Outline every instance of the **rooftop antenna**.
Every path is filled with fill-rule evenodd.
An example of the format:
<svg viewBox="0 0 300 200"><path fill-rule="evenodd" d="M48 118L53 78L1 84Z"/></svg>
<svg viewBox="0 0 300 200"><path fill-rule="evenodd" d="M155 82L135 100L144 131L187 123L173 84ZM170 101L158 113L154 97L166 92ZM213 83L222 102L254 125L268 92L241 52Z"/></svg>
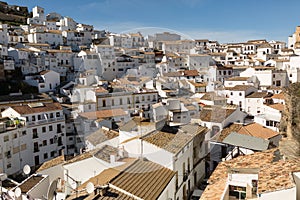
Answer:
<svg viewBox="0 0 300 200"><path fill-rule="evenodd" d="M58 180L54 180L50 185L48 189L47 195L47 199L49 200L53 200L53 198L56 200L56 191Z"/></svg>
<svg viewBox="0 0 300 200"><path fill-rule="evenodd" d="M87 190L88 194L91 194L94 190L95 188L93 183L91 182L89 182L86 187L86 192Z"/></svg>

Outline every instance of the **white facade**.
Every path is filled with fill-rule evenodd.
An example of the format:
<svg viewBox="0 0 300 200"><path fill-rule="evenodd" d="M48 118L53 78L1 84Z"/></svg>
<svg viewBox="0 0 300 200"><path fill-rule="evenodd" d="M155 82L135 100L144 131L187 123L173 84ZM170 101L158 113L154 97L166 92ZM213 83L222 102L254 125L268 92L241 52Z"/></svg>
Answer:
<svg viewBox="0 0 300 200"><path fill-rule="evenodd" d="M232 90L228 90L227 95L228 93L227 103L229 104L238 105L241 109L245 111L246 109L246 96L252 93L257 91L257 89L252 86L250 86L246 88L248 89L243 89L239 90L239 89ZM238 84L237 86L233 88L236 88L240 86Z"/></svg>
<svg viewBox="0 0 300 200"><path fill-rule="evenodd" d="M31 160L31 154L30 143L32 139L29 134L26 133L26 126L24 121L16 120L11 119L9 125L5 121L0 123L0 132L1 130L0 139L1 151L0 155L1 157L0 164L2 167L2 171L8 175L10 175L22 172L23 166L26 165L28 160Z"/></svg>
<svg viewBox="0 0 300 200"><path fill-rule="evenodd" d="M53 106L49 104L57 105L57 103L46 103L47 105L40 103L36 104L30 104L22 106L11 107L2 112L2 117L17 117L21 118L26 119L26 132L23 134L27 134L30 140L26 145L29 150L29 158L25 160L29 166L35 166L56 157L62 153L62 151L66 151L65 146L66 141L65 130L65 121L62 110L57 107L57 109L53 108L48 110L48 108L44 109L44 106L49 106L51 107ZM26 113L20 113L15 110L18 110L23 108L24 109L28 109L31 107L33 111ZM39 111L39 107L43 107L43 111Z"/></svg>
<svg viewBox="0 0 300 200"><path fill-rule="evenodd" d="M57 86L60 85L60 77L59 73L55 72L50 70L51 71L44 71L39 74L41 75L31 76L26 76L25 78L25 82L26 82L30 85L37 87L38 87L39 94L40 93L54 91Z"/></svg>

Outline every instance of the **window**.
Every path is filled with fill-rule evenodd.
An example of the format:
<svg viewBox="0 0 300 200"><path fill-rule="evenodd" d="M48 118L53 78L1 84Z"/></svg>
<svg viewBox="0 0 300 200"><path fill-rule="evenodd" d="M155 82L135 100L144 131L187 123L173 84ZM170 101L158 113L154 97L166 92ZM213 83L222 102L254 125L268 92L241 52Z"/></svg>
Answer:
<svg viewBox="0 0 300 200"><path fill-rule="evenodd" d="M53 126L51 124L49 127L49 131L53 131Z"/></svg>
<svg viewBox="0 0 300 200"><path fill-rule="evenodd" d="M17 134L16 132L13 136L14 140L15 139L17 138Z"/></svg>
<svg viewBox="0 0 300 200"><path fill-rule="evenodd" d="M106 100L102 100L102 106L105 107L106 107Z"/></svg>
<svg viewBox="0 0 300 200"><path fill-rule="evenodd" d="M118 104L122 105L123 103L123 99L121 97L119 102L121 102Z"/></svg>
<svg viewBox="0 0 300 200"><path fill-rule="evenodd" d="M7 164L7 168L11 168L11 164L9 164L11 163Z"/></svg>
<svg viewBox="0 0 300 200"><path fill-rule="evenodd" d="M114 99L112 99L112 106L114 106Z"/></svg>
<svg viewBox="0 0 300 200"><path fill-rule="evenodd" d="M54 139L52 138L49 140L51 145L52 144L54 143Z"/></svg>
<svg viewBox="0 0 300 200"><path fill-rule="evenodd" d="M240 91L239 96L242 96L242 93Z"/></svg>
<svg viewBox="0 0 300 200"><path fill-rule="evenodd" d="M292 77L294 75L290 74L289 77Z"/></svg>
<svg viewBox="0 0 300 200"><path fill-rule="evenodd" d="M38 120L41 120L41 115L38 115Z"/></svg>
<svg viewBox="0 0 300 200"><path fill-rule="evenodd" d="M61 124L57 124L57 133L61 133L62 131L62 129Z"/></svg>
<svg viewBox="0 0 300 200"><path fill-rule="evenodd" d="M230 92L231 97L233 94L233 92Z"/></svg>
<svg viewBox="0 0 300 200"><path fill-rule="evenodd" d="M35 116L32 116L32 121L35 121L36 120Z"/></svg>
<svg viewBox="0 0 300 200"><path fill-rule="evenodd" d="M22 131L22 135L25 136L26 135L26 131Z"/></svg>
<svg viewBox="0 0 300 200"><path fill-rule="evenodd" d="M54 118L54 117L53 113L50 113L50 118Z"/></svg>
<svg viewBox="0 0 300 200"><path fill-rule="evenodd" d="M5 151L5 155L7 158L11 158L11 151L7 151L6 153Z"/></svg>
<svg viewBox="0 0 300 200"><path fill-rule="evenodd" d="M47 159L48 157L48 153L44 153L44 159Z"/></svg>
<svg viewBox="0 0 300 200"><path fill-rule="evenodd" d="M55 153L55 151L51 151L50 156L53 157L54 157Z"/></svg>
<svg viewBox="0 0 300 200"><path fill-rule="evenodd" d="M9 136L7 135L8 136L4 136L4 142L10 141L9 140Z"/></svg>
<svg viewBox="0 0 300 200"><path fill-rule="evenodd" d="M56 112L56 117L60 117L60 112Z"/></svg>
<svg viewBox="0 0 300 200"><path fill-rule="evenodd" d="M42 132L45 133L46 131L46 127L42 127Z"/></svg>
<svg viewBox="0 0 300 200"><path fill-rule="evenodd" d="M43 140L43 146L46 146L47 144L47 140Z"/></svg>
<svg viewBox="0 0 300 200"><path fill-rule="evenodd" d="M276 86L281 86L281 81L279 80L276 81Z"/></svg>

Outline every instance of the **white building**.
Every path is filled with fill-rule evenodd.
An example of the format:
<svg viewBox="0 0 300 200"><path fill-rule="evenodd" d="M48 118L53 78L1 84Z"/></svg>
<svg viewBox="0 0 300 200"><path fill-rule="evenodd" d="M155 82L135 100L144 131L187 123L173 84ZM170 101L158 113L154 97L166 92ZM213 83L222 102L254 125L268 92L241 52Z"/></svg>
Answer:
<svg viewBox="0 0 300 200"><path fill-rule="evenodd" d="M31 159L32 149L31 151L30 144L32 139L29 134L26 134L26 125L24 120L18 118L12 119L7 117L0 119L0 127L1 135L0 133L1 149L1 158L0 163L3 169L3 173L10 175L16 174L22 172L23 166L27 164L27 160Z"/></svg>
<svg viewBox="0 0 300 200"><path fill-rule="evenodd" d="M43 71L38 74L39 75L30 76L26 76L25 78L25 82L29 84L38 88L39 93L54 91L57 86L60 85L60 74L54 71L48 70L47 71Z"/></svg>
<svg viewBox="0 0 300 200"><path fill-rule="evenodd" d="M172 170L177 172L176 185L176 192L175 199L186 199L197 186L205 174L205 162L201 158L205 157L206 153L203 146L204 137L207 132L206 128L196 125L187 125L179 128L178 130L174 129L175 132L159 131L154 130L142 131L142 135L134 139L134 135L129 126L123 127L120 131L120 138L127 137L128 139L120 143L129 154L129 156L137 157L142 156L153 162L157 163ZM143 125L141 125L140 129L144 129Z"/></svg>
<svg viewBox="0 0 300 200"><path fill-rule="evenodd" d="M250 85L237 85L235 86L227 89L227 103L233 105L237 105L244 111L246 111L246 96L250 95L252 93L257 92L257 88L254 87Z"/></svg>
<svg viewBox="0 0 300 200"><path fill-rule="evenodd" d="M246 108L245 110L248 114L253 116L261 114L263 114L264 103L266 103L265 99L266 97L270 97L271 96L267 94L269 93L263 92L255 92L251 94L247 96L246 95L245 108Z"/></svg>
<svg viewBox="0 0 300 200"><path fill-rule="evenodd" d="M66 151L65 147L66 142L65 129L65 120L63 115L62 108L59 103L33 103L31 104L26 104L17 106L13 106L8 108L2 112L2 117L16 117L22 119L26 121L26 130L22 134L27 135L30 139L26 145L29 155L28 159L26 159L27 164L31 166L36 166L46 161L56 157Z"/></svg>

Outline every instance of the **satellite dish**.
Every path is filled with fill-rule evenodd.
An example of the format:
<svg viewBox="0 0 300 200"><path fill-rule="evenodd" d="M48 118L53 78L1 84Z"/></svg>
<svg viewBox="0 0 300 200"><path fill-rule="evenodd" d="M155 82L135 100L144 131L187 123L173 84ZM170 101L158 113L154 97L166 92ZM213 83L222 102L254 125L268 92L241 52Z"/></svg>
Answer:
<svg viewBox="0 0 300 200"><path fill-rule="evenodd" d="M16 188L14 193L17 198L20 197L22 192L20 188L18 187Z"/></svg>
<svg viewBox="0 0 300 200"><path fill-rule="evenodd" d="M3 181L7 179L7 174L3 173L1 173L0 176L0 180Z"/></svg>
<svg viewBox="0 0 300 200"><path fill-rule="evenodd" d="M30 175L31 169L29 165L25 165L23 168L23 170L24 174L28 175L29 173Z"/></svg>
<svg viewBox="0 0 300 200"><path fill-rule="evenodd" d="M93 183L91 182L89 182L86 187L86 191L90 194L93 192L95 188Z"/></svg>
<svg viewBox="0 0 300 200"><path fill-rule="evenodd" d="M53 199L56 194L55 195L58 181L56 180L54 180L50 185L48 189L47 195L47 199L49 200L53 200Z"/></svg>

